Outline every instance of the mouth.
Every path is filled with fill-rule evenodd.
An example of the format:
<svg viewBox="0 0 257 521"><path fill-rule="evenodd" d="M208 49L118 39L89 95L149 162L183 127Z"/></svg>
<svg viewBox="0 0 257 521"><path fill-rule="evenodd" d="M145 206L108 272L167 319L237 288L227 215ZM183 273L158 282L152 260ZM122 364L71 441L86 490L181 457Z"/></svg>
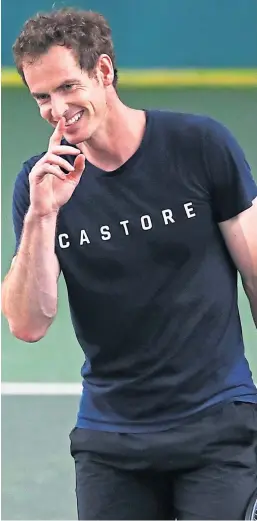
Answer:
<svg viewBox="0 0 257 521"><path fill-rule="evenodd" d="M84 110L83 110L79 112L74 115L73 117L66 121L65 125L66 129L68 127L70 127L78 122L81 118L84 112Z"/></svg>

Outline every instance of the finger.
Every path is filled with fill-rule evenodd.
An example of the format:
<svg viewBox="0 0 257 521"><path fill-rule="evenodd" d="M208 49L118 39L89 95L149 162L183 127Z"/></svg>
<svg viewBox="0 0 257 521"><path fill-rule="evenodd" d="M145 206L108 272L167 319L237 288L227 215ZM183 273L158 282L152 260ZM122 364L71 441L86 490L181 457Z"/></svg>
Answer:
<svg viewBox="0 0 257 521"><path fill-rule="evenodd" d="M32 170L30 174L30 181L42 180L47 174L51 174L57 177L62 180L65 180L66 176L58 166L53 165L46 163L39 168L35 169L35 171Z"/></svg>
<svg viewBox="0 0 257 521"><path fill-rule="evenodd" d="M84 171L85 167L85 163L86 159L84 155L82 154L80 154L80 155L76 157L74 164L74 171L68 174L66 177L67 180L78 183L79 180L81 176Z"/></svg>
<svg viewBox="0 0 257 521"><path fill-rule="evenodd" d="M52 153L48 153L46 156L46 162L52 164L57 165L64 169L68 171L74 171L74 166L69 163L68 161L61 157Z"/></svg>
<svg viewBox="0 0 257 521"><path fill-rule="evenodd" d="M80 154L80 152L79 150L75 148L70 146L61 145L52 148L51 151L47 152L44 156L41 157L36 164L38 166L45 163L45 162L49 162L48 159L50 153L54 154L59 155L57 154L64 155L76 155L76 156Z"/></svg>
<svg viewBox="0 0 257 521"><path fill-rule="evenodd" d="M51 153L53 153L59 155L78 155L80 154L80 150L74 147L66 145L56 145L51 148Z"/></svg>
<svg viewBox="0 0 257 521"><path fill-rule="evenodd" d="M79 156L77 156L74 162L74 174L82 174L85 168L85 164L86 160L85 156L83 154L79 154Z"/></svg>
<svg viewBox="0 0 257 521"><path fill-rule="evenodd" d="M60 145L64 133L65 123L65 119L63 116L58 122L54 131L49 141L49 148L51 148L56 145Z"/></svg>

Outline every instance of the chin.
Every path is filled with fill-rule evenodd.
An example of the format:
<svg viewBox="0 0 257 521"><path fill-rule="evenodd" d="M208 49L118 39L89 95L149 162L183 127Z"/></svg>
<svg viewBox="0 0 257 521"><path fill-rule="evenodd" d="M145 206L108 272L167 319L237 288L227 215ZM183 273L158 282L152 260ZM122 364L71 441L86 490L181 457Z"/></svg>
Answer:
<svg viewBox="0 0 257 521"><path fill-rule="evenodd" d="M64 133L64 136L67 141L71 144L74 145L87 141L91 138L92 134L88 132L80 132L72 133L66 132L68 133Z"/></svg>
<svg viewBox="0 0 257 521"><path fill-rule="evenodd" d="M66 141L72 145L77 145L75 144L79 143L78 139L75 134L73 135L66 133L64 133L64 137Z"/></svg>

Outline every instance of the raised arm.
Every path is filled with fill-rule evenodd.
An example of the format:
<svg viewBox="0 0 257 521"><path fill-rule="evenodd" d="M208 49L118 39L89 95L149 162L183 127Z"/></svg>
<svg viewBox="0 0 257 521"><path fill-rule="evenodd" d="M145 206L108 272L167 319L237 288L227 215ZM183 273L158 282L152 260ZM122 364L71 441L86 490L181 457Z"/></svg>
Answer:
<svg viewBox="0 0 257 521"><path fill-rule="evenodd" d="M9 323L10 330L15 337L27 342L36 342L45 335L57 312L57 284L60 268L55 252L55 236L58 211L70 198L82 175L85 165L85 158L76 148L60 144L63 133L65 121L60 120L50 140L48 151L35 165L29 174L30 204L24 219L22 234L18 250L10 269L4 280L2 287L2 310ZM73 167L60 155L72 154L77 156ZM62 168L69 172L66 176L61 169Z"/></svg>

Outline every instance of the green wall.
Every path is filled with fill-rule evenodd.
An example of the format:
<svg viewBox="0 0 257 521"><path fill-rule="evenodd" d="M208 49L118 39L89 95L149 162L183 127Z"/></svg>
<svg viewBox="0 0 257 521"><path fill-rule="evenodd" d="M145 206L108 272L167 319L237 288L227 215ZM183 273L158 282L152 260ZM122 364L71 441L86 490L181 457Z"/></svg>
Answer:
<svg viewBox="0 0 257 521"><path fill-rule="evenodd" d="M7 66L13 65L11 47L25 20L40 10L51 10L53 6L57 8L72 5L101 12L106 16L112 26L119 67L126 68L220 68L257 68L257 0L132 0L128 1L114 0L79 0L75 3L64 0L29 0L25 2L18 0L2 0L2 65Z"/></svg>

